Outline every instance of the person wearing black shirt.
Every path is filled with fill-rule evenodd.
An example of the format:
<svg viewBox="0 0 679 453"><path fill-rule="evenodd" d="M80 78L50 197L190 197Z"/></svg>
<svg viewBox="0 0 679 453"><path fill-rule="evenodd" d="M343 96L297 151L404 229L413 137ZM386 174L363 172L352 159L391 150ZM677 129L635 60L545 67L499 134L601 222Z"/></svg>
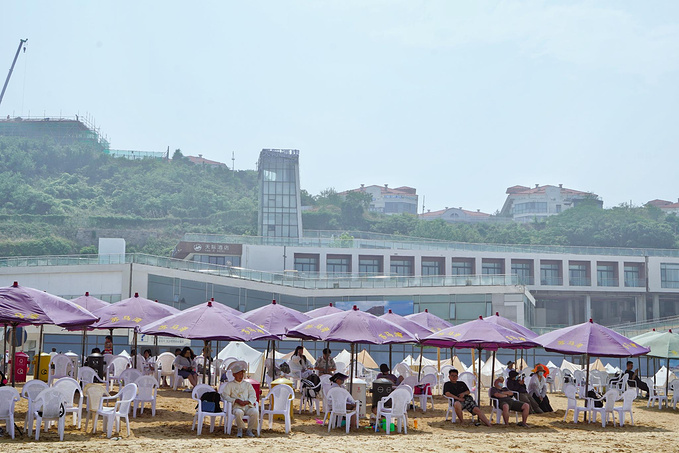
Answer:
<svg viewBox="0 0 679 453"><path fill-rule="evenodd" d="M509 372L508 379L506 385L508 389L512 391L517 392L519 396L519 400L530 405L531 409L531 413L542 414L543 412L539 405L532 396L528 394L524 379L523 378L519 379L518 374L514 369Z"/></svg>
<svg viewBox="0 0 679 453"><path fill-rule="evenodd" d="M646 392L648 398L649 389L648 385L641 380L638 375L638 369L633 371L633 361L628 361L626 365L627 369L623 372L629 376L628 380L628 384L631 387L635 387L645 392Z"/></svg>
<svg viewBox="0 0 679 453"><path fill-rule="evenodd" d="M487 426L491 426L490 422L483 413L480 408L471 395L468 386L463 382L458 380L458 371L454 368L449 371L449 381L444 384L443 391L443 395L454 400L454 408L457 418L458 423L463 423L463 414L462 409L467 410L470 414L478 416L479 420Z"/></svg>

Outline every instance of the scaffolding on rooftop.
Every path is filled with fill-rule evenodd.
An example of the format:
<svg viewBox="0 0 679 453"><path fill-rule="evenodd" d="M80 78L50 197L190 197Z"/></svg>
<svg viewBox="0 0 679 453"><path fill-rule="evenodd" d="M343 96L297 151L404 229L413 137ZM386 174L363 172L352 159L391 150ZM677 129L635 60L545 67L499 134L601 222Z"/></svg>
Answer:
<svg viewBox="0 0 679 453"><path fill-rule="evenodd" d="M96 127L94 119L88 115L76 115L72 117L59 116L55 117L12 117L8 116L4 119L0 119L0 136L21 137L35 139L50 138L60 145L68 145L80 143L94 144L100 147L104 153L109 153L110 144L107 138L101 134L100 128Z"/></svg>

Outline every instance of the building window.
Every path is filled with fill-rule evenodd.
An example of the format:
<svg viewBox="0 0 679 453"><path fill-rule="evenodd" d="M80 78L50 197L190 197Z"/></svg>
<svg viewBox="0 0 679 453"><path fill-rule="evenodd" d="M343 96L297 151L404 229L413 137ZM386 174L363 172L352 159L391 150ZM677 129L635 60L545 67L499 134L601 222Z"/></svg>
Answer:
<svg viewBox="0 0 679 453"><path fill-rule="evenodd" d="M363 276L381 275L383 271L383 258L379 256L359 256L359 274Z"/></svg>
<svg viewBox="0 0 679 453"><path fill-rule="evenodd" d="M504 272L503 265L505 260L486 259L482 259L482 275L502 275Z"/></svg>
<svg viewBox="0 0 679 453"><path fill-rule="evenodd" d="M512 213L516 215L531 213L529 214L542 213L548 213L547 202L526 202L522 203L514 204L512 208Z"/></svg>
<svg viewBox="0 0 679 453"><path fill-rule="evenodd" d="M617 267L617 263L597 263L597 285L600 286L613 287L618 286L617 272L616 271Z"/></svg>
<svg viewBox="0 0 679 453"><path fill-rule="evenodd" d="M669 263L661 263L661 288L679 288L679 264Z"/></svg>
<svg viewBox="0 0 679 453"><path fill-rule="evenodd" d="M295 254L294 259L294 269L299 272L310 273L317 273L319 270L319 255L309 254Z"/></svg>
<svg viewBox="0 0 679 453"><path fill-rule="evenodd" d="M204 255L194 255L193 261L198 262L204 263L213 264L224 266L231 266L240 267L241 260L241 256L230 256L226 255L222 256Z"/></svg>
<svg viewBox="0 0 679 453"><path fill-rule="evenodd" d="M403 276L410 276L414 275L414 257L391 257L390 262L390 271L392 275Z"/></svg>
<svg viewBox="0 0 679 453"><path fill-rule="evenodd" d="M562 285L561 263L556 261L543 261L540 265L540 271L541 285L556 286Z"/></svg>
<svg viewBox="0 0 679 453"><path fill-rule="evenodd" d="M453 258L452 261L451 274L455 276L459 276L474 275L474 258Z"/></svg>
<svg viewBox="0 0 679 453"><path fill-rule="evenodd" d="M569 286L591 286L591 281L589 275L589 264L585 262L569 262Z"/></svg>
<svg viewBox="0 0 679 453"><path fill-rule="evenodd" d="M645 285L644 277L642 273L642 265L635 263L624 263L624 283L625 287L644 287Z"/></svg>
<svg viewBox="0 0 679 453"><path fill-rule="evenodd" d="M347 275L351 274L351 255L328 255L326 261L326 272L329 274L334 274Z"/></svg>
<svg viewBox="0 0 679 453"><path fill-rule="evenodd" d="M534 285L533 272L533 262L530 260L512 260L511 265L511 273L517 275L519 284L526 285Z"/></svg>
<svg viewBox="0 0 679 453"><path fill-rule="evenodd" d="M444 264L444 258L422 258L421 267L421 276L438 276L445 275Z"/></svg>

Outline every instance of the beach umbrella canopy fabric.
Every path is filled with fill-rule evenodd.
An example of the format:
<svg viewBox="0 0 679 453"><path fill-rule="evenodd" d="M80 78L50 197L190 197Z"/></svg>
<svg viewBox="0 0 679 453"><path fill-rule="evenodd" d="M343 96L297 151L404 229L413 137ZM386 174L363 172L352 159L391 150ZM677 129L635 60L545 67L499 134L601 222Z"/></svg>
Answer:
<svg viewBox="0 0 679 453"><path fill-rule="evenodd" d="M429 313L428 309L425 309L425 311L419 313L408 315L403 318L414 322L432 332L436 332L447 328L452 327L452 324L435 315Z"/></svg>
<svg viewBox="0 0 679 453"><path fill-rule="evenodd" d="M514 331L479 317L478 319L438 331L422 340L425 345L444 347L469 348L479 349L496 350L500 348L507 349L527 349L539 346L539 344L529 339Z"/></svg>
<svg viewBox="0 0 679 453"><path fill-rule="evenodd" d="M99 317L77 304L57 296L32 288L20 286L15 281L12 286L0 288L0 323L9 324L16 326L31 325L56 325L62 327L83 327L97 321Z"/></svg>
<svg viewBox="0 0 679 453"><path fill-rule="evenodd" d="M148 324L141 329L143 334L168 336L208 341L214 340L219 341L250 341L262 339L275 339L276 337L253 323L232 314L226 306L212 301L207 302L190 308Z"/></svg>
<svg viewBox="0 0 679 453"><path fill-rule="evenodd" d="M679 359L679 334L674 333L670 330L669 332L652 332L636 336L630 339L642 346L649 348L648 356L670 359Z"/></svg>
<svg viewBox="0 0 679 453"><path fill-rule="evenodd" d="M257 325L266 331L278 337L277 339L282 339L286 334L287 330L312 319L304 313L279 304L274 299L272 303L256 309L248 311L240 317Z"/></svg>
<svg viewBox="0 0 679 453"><path fill-rule="evenodd" d="M419 339L425 338L433 333L432 331L414 321L411 320L392 312L390 309L388 312L378 317L384 319L402 327L404 329L415 335Z"/></svg>
<svg viewBox="0 0 679 453"><path fill-rule="evenodd" d="M301 323L287 332L288 337L310 340L372 344L416 343L418 339L412 334L398 325L369 313L360 311L355 305L351 310L324 316Z"/></svg>
<svg viewBox="0 0 679 453"><path fill-rule="evenodd" d="M495 315L486 317L483 319L489 322L497 324L514 331L520 334L526 338L531 339L536 338L538 334L524 326L508 319L504 317L499 316L499 312L496 312Z"/></svg>
<svg viewBox="0 0 679 453"><path fill-rule="evenodd" d="M99 317L99 321L92 324L91 327L99 329L106 329L129 328L136 329L173 314L179 313L179 310L167 305L141 297L136 292L134 297L122 300L95 311L95 315Z"/></svg>
<svg viewBox="0 0 679 453"><path fill-rule="evenodd" d="M650 349L642 346L628 338L602 325L594 323L590 318L589 322L563 328L539 336L533 340L550 352L556 352L569 355L586 355L598 357L617 357L621 358L642 355L648 353Z"/></svg>
<svg viewBox="0 0 679 453"><path fill-rule="evenodd" d="M309 311L304 313L306 315L310 318L315 318L331 314L337 313L343 310L333 306L331 302L329 305L323 306Z"/></svg>
<svg viewBox="0 0 679 453"><path fill-rule="evenodd" d="M86 292L85 295L78 297L70 301L82 307L91 312L102 308L110 305L111 304L100 299L90 296L89 292Z"/></svg>

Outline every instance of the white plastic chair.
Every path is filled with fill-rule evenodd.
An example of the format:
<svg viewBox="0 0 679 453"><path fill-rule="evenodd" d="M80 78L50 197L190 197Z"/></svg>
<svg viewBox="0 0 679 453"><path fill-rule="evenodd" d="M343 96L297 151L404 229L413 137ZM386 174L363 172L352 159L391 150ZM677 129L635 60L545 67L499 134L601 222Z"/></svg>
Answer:
<svg viewBox="0 0 679 453"><path fill-rule="evenodd" d="M467 386L472 394L476 394L477 378L473 373L469 372L463 372L458 374L458 380L464 382Z"/></svg>
<svg viewBox="0 0 679 453"><path fill-rule="evenodd" d="M549 393L553 393L561 391L563 383L563 374L559 368L554 367L549 369L550 373L549 376L551 379L548 380Z"/></svg>
<svg viewBox="0 0 679 453"><path fill-rule="evenodd" d="M223 360L218 358L214 360L213 360L211 364L211 382L215 382L215 385L220 382L221 376L221 366L223 362Z"/></svg>
<svg viewBox="0 0 679 453"><path fill-rule="evenodd" d="M447 421L450 414L452 423L456 423L456 414L454 406L455 400L451 397L444 396L448 401L448 405L445 417L445 421Z"/></svg>
<svg viewBox="0 0 679 453"><path fill-rule="evenodd" d="M137 411L137 407L140 406L140 414L143 414L144 406L145 403L150 403L151 407L152 416L155 416L156 412L156 407L157 391L159 384L155 377L151 376L142 376L134 381L138 388L137 394L133 401L133 406L132 410L133 414L133 418L136 418Z"/></svg>
<svg viewBox="0 0 679 453"><path fill-rule="evenodd" d="M346 374L348 374L344 372L347 371L347 364L343 362L339 361L337 361L335 362L336 366L336 372L338 372Z"/></svg>
<svg viewBox="0 0 679 453"><path fill-rule="evenodd" d="M647 404L647 407L651 407L654 405L654 401L658 403L658 408L662 410L662 404L667 405L668 400L667 395L664 395L664 389L662 391L663 393L659 393L658 389L655 386L652 378L646 378L642 380L649 388L649 396Z"/></svg>
<svg viewBox="0 0 679 453"><path fill-rule="evenodd" d="M437 380L435 386L436 392L440 392L440 388L442 387L442 374L438 370L436 366L430 365L425 365L422 369L422 376L425 376L431 374L435 376Z"/></svg>
<svg viewBox="0 0 679 453"><path fill-rule="evenodd" d="M589 407L583 406L578 406L576 397L577 391L576 386L570 383L566 383L563 388L563 391L567 399L567 407L564 416L563 421L566 421L569 411L573 410L573 422L577 424L580 412L584 412L589 413Z"/></svg>
<svg viewBox="0 0 679 453"><path fill-rule="evenodd" d="M495 416L495 423L500 424L501 417L503 411L501 406L500 408L500 401L497 397L492 397L489 388L488 395L490 400L491 406L491 412L490 421L493 422L493 416ZM518 423L518 417L519 411L513 411L515 415L516 423ZM518 400L518 392L513 392L513 399Z"/></svg>
<svg viewBox="0 0 679 453"><path fill-rule="evenodd" d="M424 387L421 394L415 395L419 400L419 405L423 412L426 412L427 408L427 402L430 401L432 406L433 411L434 407L433 395L429 394L430 390L437 384L437 376L433 374L427 374L420 380L419 385Z"/></svg>
<svg viewBox="0 0 679 453"><path fill-rule="evenodd" d="M120 381L123 371L130 367L131 365L128 358L123 357L115 357L108 365L106 371L106 379L107 391L110 391L113 384L117 382L120 388Z"/></svg>
<svg viewBox="0 0 679 453"><path fill-rule="evenodd" d="M341 421L344 417L346 420L346 433L348 433L350 429L350 421L352 416L354 416L356 420L356 428L359 428L359 420L360 406L361 402L356 399L356 407L352 410L347 410L346 404L350 396L348 391L340 387L334 387L328 392L328 397L331 402L331 408L329 416L328 428L328 432L330 432L332 428L341 426Z"/></svg>
<svg viewBox="0 0 679 453"><path fill-rule="evenodd" d="M132 364L133 368L140 372L142 375L146 369L147 365L146 364L146 360L143 355L139 354L137 354L136 368L135 366L134 368L134 358L133 356L130 360Z"/></svg>
<svg viewBox="0 0 679 453"><path fill-rule="evenodd" d="M670 382L669 387L670 391L672 391L672 400L668 404L672 404L674 410L675 408L676 410L679 399L679 379L675 379Z"/></svg>
<svg viewBox="0 0 679 453"><path fill-rule="evenodd" d="M106 390L105 386L96 384L87 384L84 389L86 399L86 403L85 410L86 408L85 421L85 432L87 432L89 421L96 413L100 406L100 402L103 397L110 397L110 394Z"/></svg>
<svg viewBox="0 0 679 453"><path fill-rule="evenodd" d="M133 368L126 368L120 375L120 380L122 387L130 383L135 383L142 376L142 372L137 369Z"/></svg>
<svg viewBox="0 0 679 453"><path fill-rule="evenodd" d="M623 406L616 406L612 409L618 413L618 418L620 426L624 426L625 416L626 413L629 413L632 426L634 424L632 408L633 410L633 402L637 395L636 389L629 389L622 395L623 401Z"/></svg>
<svg viewBox="0 0 679 453"><path fill-rule="evenodd" d="M614 408L615 402L619 395L617 389L612 389L607 391L603 397L598 399L591 398L587 398L589 411L592 415L589 423L596 422L598 416L601 415L602 423L602 427L605 427L610 415L612 418L613 424L615 427L615 412ZM595 407L594 402L596 401L603 401L604 403L603 407Z"/></svg>
<svg viewBox="0 0 679 453"><path fill-rule="evenodd" d="M88 366L83 366L78 369L77 379L80 383L83 389L85 385L95 383L103 383L106 381L100 379L96 371L92 368Z"/></svg>
<svg viewBox="0 0 679 453"><path fill-rule="evenodd" d="M407 386L414 391L411 392L411 400L410 404L414 405L415 401L414 389L418 384L419 386L419 380L417 376L418 375L412 375L404 378L404 379L399 386L395 387L397 388L401 386Z"/></svg>
<svg viewBox="0 0 679 453"><path fill-rule="evenodd" d="M165 378L170 378L170 386L173 386L174 382L174 365L175 355L169 352L164 352L158 356L156 362L157 378L159 383L162 383Z"/></svg>
<svg viewBox="0 0 679 453"><path fill-rule="evenodd" d="M54 379L59 379L63 377L74 377L75 373L73 367L73 363L70 358L64 354L58 354L51 358L49 366L48 377L48 385L51 386Z"/></svg>
<svg viewBox="0 0 679 453"><path fill-rule="evenodd" d="M205 393L214 391L214 388L206 384L198 384L192 391L192 398L197 404L196 412L193 419L192 428L197 430L197 435L201 435L204 421L207 416L210 420L210 431L213 433L216 419L221 418L222 422L224 425L224 431L227 432L226 421L227 417L226 410L212 412L202 411L201 396Z"/></svg>
<svg viewBox="0 0 679 453"><path fill-rule="evenodd" d="M407 425L408 423L407 410L411 397L409 391L405 388L398 388L382 399L377 404L377 411L375 425L375 431L379 430L379 423L381 418L385 418L385 431L388 436L390 433L390 427L393 419L397 424L397 432L407 434ZM384 408L387 401L392 401L391 408Z"/></svg>
<svg viewBox="0 0 679 453"><path fill-rule="evenodd" d="M288 385L281 384L276 386L268 393L267 397L261 400L260 422L258 428L258 434L261 433L261 427L265 415L269 416L269 429L273 428L273 415L284 415L285 431L287 435L290 431L291 420L290 415L292 402L294 399L294 389Z"/></svg>
<svg viewBox="0 0 679 453"><path fill-rule="evenodd" d="M22 389L21 397L26 399L28 403L28 408L25 420L24 428L27 432L27 435L30 437L32 433L34 421L34 413L35 409L34 404L36 398L43 390L50 387L44 382L36 378L25 383Z"/></svg>
<svg viewBox="0 0 679 453"><path fill-rule="evenodd" d="M323 420L325 421L329 412L330 403L327 397L328 393L332 387L332 383L330 380L331 375L320 375L322 395L324 416Z"/></svg>
<svg viewBox="0 0 679 453"><path fill-rule="evenodd" d="M412 369L402 362L399 362L394 368L394 374L397 376L403 376L405 380L405 378L413 375Z"/></svg>
<svg viewBox="0 0 679 453"><path fill-rule="evenodd" d="M83 392L78 382L72 378L65 377L58 380L54 383L53 388L57 389L62 392L62 393L66 399L65 412L73 414L73 425L77 425L78 430L81 426L83 405ZM75 396L77 391L78 395L77 400Z"/></svg>
<svg viewBox="0 0 679 453"><path fill-rule="evenodd" d="M111 438L114 421L116 426L116 431L120 433L120 420L124 417L127 428L127 435L130 435L129 411L133 400L137 393L137 388L136 384L132 383L123 387L121 391L116 395L111 397L102 397L100 401L99 407L95 415L93 433L96 432L98 418L101 414L107 433L107 437ZM103 406L108 401L115 401L115 405L112 407Z"/></svg>
<svg viewBox="0 0 679 453"><path fill-rule="evenodd" d="M41 428L42 422L45 421L45 432L49 427L49 422L56 421L57 423L59 437L63 442L65 419L65 410L66 398L60 390L53 388L47 388L40 392L34 403L34 418L36 422L35 436L35 440L39 440L39 436Z"/></svg>
<svg viewBox="0 0 679 453"><path fill-rule="evenodd" d="M14 415L16 403L20 400L20 396L17 390L12 387L0 387L0 420L5 420L6 424L6 429L13 440L15 437Z"/></svg>

